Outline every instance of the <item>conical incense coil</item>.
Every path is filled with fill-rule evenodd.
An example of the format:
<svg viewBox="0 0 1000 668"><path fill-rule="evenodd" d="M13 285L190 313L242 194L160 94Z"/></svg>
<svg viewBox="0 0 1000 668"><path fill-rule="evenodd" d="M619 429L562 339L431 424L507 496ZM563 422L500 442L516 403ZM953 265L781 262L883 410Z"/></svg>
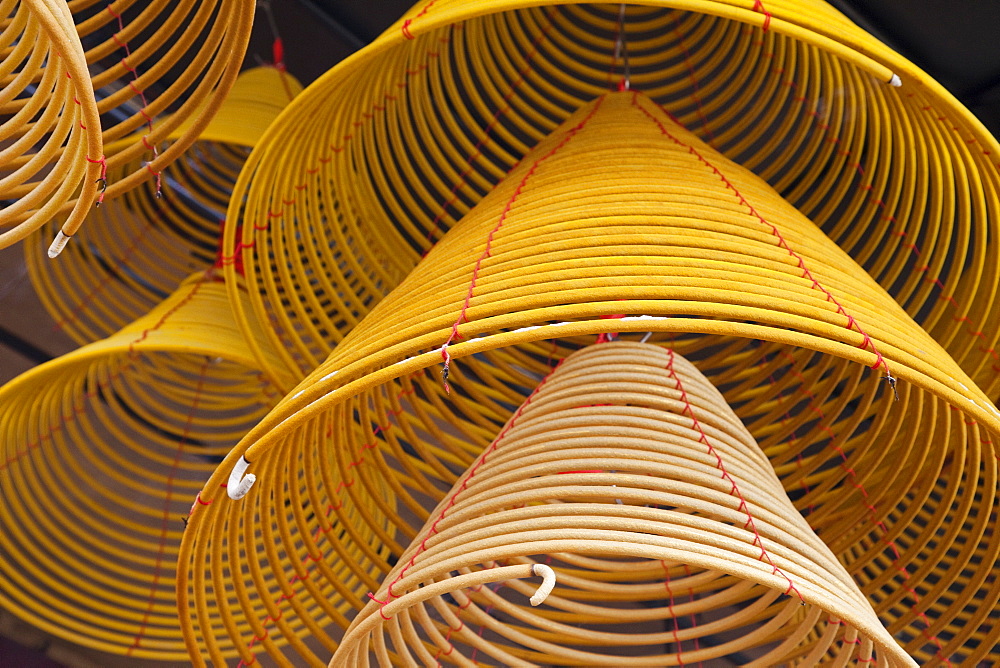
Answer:
<svg viewBox="0 0 1000 668"><path fill-rule="evenodd" d="M1000 595L995 574L1000 545L987 520L998 506L996 444L1000 413L945 352L848 256L762 181L698 141L642 94L610 93L587 106L543 142L429 253L421 263L229 456L201 493L223 502L197 509L182 549L180 603L191 613L188 639L193 658L219 661L235 652L247 663L260 652L316 657L311 646L285 645L285 637L304 635L333 648L349 611L363 606L364 585L374 592L431 513L424 500L437 504L554 362L601 335L665 342L699 364L760 442L793 501L848 569L893 635L917 661L965 662L997 654L1000 629L990 618ZM339 530L350 521L337 513L352 498L351 513L367 513L376 538L369 542ZM228 554L245 554L249 572L232 578L220 571ZM246 526L262 526L266 539L239 533ZM345 569L360 575L348 585L333 576Z"/></svg>
<svg viewBox="0 0 1000 668"><path fill-rule="evenodd" d="M238 439L271 408L277 398L268 380L256 368L228 311L225 286L205 274L194 277L149 314L114 335L30 370L0 389L0 505L0 606L51 634L80 645L131 657L181 660L185 655L179 627L174 590L177 549L192 502L205 479Z"/></svg>
<svg viewBox="0 0 1000 668"><path fill-rule="evenodd" d="M0 132L3 148L0 152L0 189L6 202L0 212L0 247L6 247L28 236L61 210L67 214L66 225L78 227L97 199L103 152L100 117L84 53L69 10L64 3L41 0L7 1L0 3L2 62L0 68Z"/></svg>
<svg viewBox="0 0 1000 668"><path fill-rule="evenodd" d="M87 163L88 174L97 174L103 190L99 198L114 197L148 179L161 180L162 170L193 143L218 108L235 79L248 44L254 7L251 0L216 0L212 2L136 3L132 0L117 0L102 4L90 1L72 5L73 17L66 11L68 23L81 47L85 61L83 70L92 91L97 91L99 120L88 127L101 131L106 153L87 154L80 150L67 150L66 160ZM82 222L82 214L65 221L49 252L57 255ZM136 166L119 179L109 183L106 175L128 162ZM80 201L90 206L94 182L86 184ZM168 145L164 143L185 118L188 127ZM74 195L60 210L67 213L78 204ZM47 66L35 65L38 76L46 77ZM132 139L123 145L115 143L131 135ZM53 211L39 221L46 222ZM159 117L170 112L170 118Z"/></svg>
<svg viewBox="0 0 1000 668"><path fill-rule="evenodd" d="M752 657L757 665L778 665L800 660L813 665L835 658L845 664L916 665L893 641L851 578L792 505L766 457L714 387L685 358L653 345L618 342L588 347L568 357L539 386L437 508L349 630L329 665L367 665L371 654L379 665L418 665L447 660L459 664L480 660L508 665L682 665L734 656ZM554 569L557 584L537 613L523 604L523 582L512 596L462 582L486 578L498 564L542 563ZM476 625L491 631L488 637L478 635Z"/></svg>
<svg viewBox="0 0 1000 668"><path fill-rule="evenodd" d="M250 317L267 324L274 345L284 347L285 364L299 376L310 372L378 300L400 281L437 239L486 195L532 147L580 107L604 92L627 84L661 104L702 139L763 178L847 251L927 329L994 400L1000 387L1000 301L992 288L1000 281L998 145L978 122L933 80L822 2L673 1L629 3L622 16L617 5L561 4L549 7L518 0L483 2L419 1L410 13L374 43L318 80L266 134L239 181L228 218L243 223L227 235L226 254L241 251L252 295ZM903 86L888 84L896 73Z"/></svg>
<svg viewBox="0 0 1000 668"><path fill-rule="evenodd" d="M81 344L104 338L144 315L175 290L184 278L219 261L219 236L234 183L249 151L285 105L302 88L294 78L269 66L242 72L225 101L193 146L171 166L166 178L172 185L169 197L156 198L156 183L150 180L98 208L90 216L92 223L61 255L57 263L45 256L51 234L25 244L25 256L34 289L60 328ZM142 166L139 159L108 171L111 182ZM193 122L192 117L173 130L167 140L180 139ZM47 226L52 235L63 224L59 219Z"/></svg>

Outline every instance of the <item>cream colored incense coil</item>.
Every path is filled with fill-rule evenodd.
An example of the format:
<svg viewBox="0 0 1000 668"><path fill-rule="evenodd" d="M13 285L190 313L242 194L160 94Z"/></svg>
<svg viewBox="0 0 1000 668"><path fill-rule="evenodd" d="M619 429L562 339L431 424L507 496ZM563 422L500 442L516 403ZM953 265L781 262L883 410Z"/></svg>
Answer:
<svg viewBox="0 0 1000 668"><path fill-rule="evenodd" d="M995 446L1000 426L995 408L955 363L863 270L761 181L700 143L641 94L609 94L583 109L540 145L433 249L411 275L361 322L335 351L245 439L208 483L203 494L224 500L219 486L250 492L243 500L198 509L190 526L213 547L200 552L186 541L181 606L192 611L188 638L194 659L220 661L231 651L250 663L259 652L315 660L315 651L292 646L279 634L311 632L325 647L338 643L341 605L356 606L364 592L352 589L307 612L289 608L286 597L310 595L287 572L311 574L310 585L330 590L336 586L318 565L341 568L342 553L367 555L354 566L370 580L395 566L382 550L401 555L427 517L426 499L436 503L495 435L551 363L609 331L637 341L650 332L661 345L674 338L690 358L710 360L707 369L774 458L788 493L854 572L871 571L863 590L917 661L975 661L996 655L1000 630L990 619L1000 594L994 578L1000 547L982 522L997 507ZM335 509L348 497L388 518L400 514L395 527L368 544L344 533ZM925 525L908 521L937 495L956 505L963 529L943 551L937 533L941 510ZM308 545L308 561L296 559L296 547L256 549L234 527L275 524L290 546ZM271 501L308 474L321 485L306 485L298 500L312 510L299 517ZM221 548L245 554L256 574L231 581L218 570L225 561ZM963 608L935 605L935 597L968 580L979 588L963 596ZM909 570L942 575L931 593L912 598ZM947 472L958 465L979 485L956 486ZM315 462L316 473L288 472L289 461ZM391 484L395 501L382 502L374 484ZM448 359L450 395L441 381Z"/></svg>
<svg viewBox="0 0 1000 668"><path fill-rule="evenodd" d="M623 57L614 58L620 5L571 3L544 7L523 0L415 2L412 11L370 46L320 79L268 133L237 186L230 218L244 221L241 234L229 233L226 253L241 250L254 296L246 318L266 323L289 368L300 377L319 364L352 326L414 266L423 253L489 192L530 149L581 106L624 82ZM777 2L648 0L626 6L622 32L630 60L630 86L661 104L692 132L734 161L754 171L831 236L927 329L994 401L1000 388L1000 303L992 287L1000 281L996 221L1000 219L1000 147L976 119L932 79L824 3L815 1ZM895 72L903 81L900 89L889 84ZM301 239L315 242L300 250Z"/></svg>
<svg viewBox="0 0 1000 668"><path fill-rule="evenodd" d="M443 661L463 665L475 650L483 660L522 665L683 665L732 655L753 656L756 665L776 665L794 658L865 664L877 653L876 665L916 665L892 640L853 581L788 500L769 463L717 390L684 358L650 344L612 343L589 347L567 358L541 385L437 508L369 603L353 623L330 665L368 665L368 653L380 664L416 665ZM498 562L553 564L557 585L537 613L523 604L523 590L505 597L480 586ZM636 632L637 625L671 624L673 630ZM704 642L725 631L735 639L715 646ZM477 586L461 585L465 573L479 573ZM477 637L476 623L490 628L489 640ZM487 608L504 614L490 619Z"/></svg>
<svg viewBox="0 0 1000 668"><path fill-rule="evenodd" d="M272 407L278 397L270 382L255 366L228 311L226 287L208 275L196 275L145 317L111 336L32 369L0 388L0 522L0 607L52 635L75 644L138 659L181 660L186 654L180 634L174 591L177 549L187 516L205 479L238 439Z"/></svg>
<svg viewBox="0 0 1000 668"><path fill-rule="evenodd" d="M60 328L82 345L110 335L149 312L193 272L209 268L215 262L234 263L235 257L220 258L219 239L233 185L248 154L264 131L302 86L291 76L272 67L259 67L241 73L221 108L188 151L172 165L166 177L170 191L167 197L156 198L156 181L148 181L96 209L90 216L93 224L64 249L57 263L47 257L48 243L62 224L62 219L53 220L46 228L51 234L41 235L25 244L25 257L32 283L41 300ZM141 167L140 158L108 171L112 182ZM195 120L193 115L170 133L169 140L181 138Z"/></svg>
<svg viewBox="0 0 1000 668"><path fill-rule="evenodd" d="M43 225L59 211L67 213L66 225L78 227L97 199L103 152L100 118L84 52L66 3L44 0L6 1L0 4L1 27L0 98L0 189L6 202L0 210L0 247L6 247L24 238Z"/></svg>

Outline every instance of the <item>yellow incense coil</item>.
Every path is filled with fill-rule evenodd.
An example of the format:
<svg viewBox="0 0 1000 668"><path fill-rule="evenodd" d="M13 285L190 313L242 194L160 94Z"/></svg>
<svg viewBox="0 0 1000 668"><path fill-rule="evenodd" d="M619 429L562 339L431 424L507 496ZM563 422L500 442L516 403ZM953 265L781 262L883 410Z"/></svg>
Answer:
<svg viewBox="0 0 1000 668"><path fill-rule="evenodd" d="M738 655L753 658L757 665L785 665L797 659L811 665L839 659L843 664L916 665L886 632L859 588L789 500L765 455L716 389L685 358L651 344L617 342L591 346L569 356L537 388L436 509L348 631L329 666L389 665L413 665L480 660L508 665L686 665ZM525 583L508 582L507 594L481 585L510 578L502 564L552 567L557 584L536 612L525 605ZM734 639L724 643L712 642L723 631Z"/></svg>
<svg viewBox="0 0 1000 668"><path fill-rule="evenodd" d="M32 156L38 162L66 164L53 173L65 176L73 163L76 175L85 166L89 177L78 201L73 189L79 186L79 179L63 186L66 195L38 219L42 224L56 211L80 213L65 220L51 252L56 255L78 228L95 196L96 179L108 187L99 197L114 197L149 179L161 180L162 171L194 142L219 107L235 79L247 47L255 4L250 0L228 0L137 3L133 0L98 1L84 0L61 9L83 60L80 64L91 99L97 95L96 112L87 128L101 132L103 144L90 142L89 152L76 145ZM35 58L28 76L49 80L48 65ZM4 211L10 222L22 223L22 215L10 209ZM28 5L57 6L52 0L35 0ZM118 172L126 163L132 168ZM60 100L72 101L72 95Z"/></svg>
<svg viewBox="0 0 1000 668"><path fill-rule="evenodd" d="M62 209L67 213L67 225L77 227L97 199L103 149L100 118L84 52L66 3L43 0L6 0L0 4L0 55L0 189L6 201L0 211L0 249L27 237Z"/></svg>
<svg viewBox="0 0 1000 668"><path fill-rule="evenodd" d="M180 660L186 655L179 627L174 589L177 549L188 512L206 478L237 440L272 407L278 397L242 343L241 334L230 316L225 287L208 274L193 277L149 314L114 335L35 368L0 388L0 524L0 606L47 633L80 645L131 657Z"/></svg>
<svg viewBox="0 0 1000 668"><path fill-rule="evenodd" d="M561 4L549 7L520 0L418 2L404 20L313 84L268 131L240 177L228 219L243 221L241 232L229 230L225 252L243 251L253 308L237 317L267 323L273 344L283 346L285 365L301 376L312 370L377 301L404 277L433 243L500 181L527 151L582 105L624 83L627 57L628 84L658 102L715 149L759 175L818 225L902 304L994 399L1000 387L1000 303L993 287L1000 282L997 144L976 119L934 81L822 2L668 1L629 3L622 17L618 5ZM894 73L903 86L890 85Z"/></svg>
<svg viewBox="0 0 1000 668"><path fill-rule="evenodd" d="M319 662L318 645L332 652L367 591L376 591L438 504L557 360L609 333L667 345L698 363L757 439L794 504L844 564L890 632L918 662L970 663L999 656L1000 628L990 617L1000 597L996 574L1000 543L988 520L998 510L996 449L1000 412L935 341L849 256L763 181L695 138L645 95L610 93L583 108L529 153L336 348L331 355L242 440L201 491L213 504L196 509L181 547L178 595L193 661L239 656L246 665L265 652L278 660Z"/></svg>
<svg viewBox="0 0 1000 668"><path fill-rule="evenodd" d="M167 197L156 198L156 182L148 181L91 213L92 226L67 247L56 263L46 256L50 234L25 244L25 259L34 288L59 327L81 344L104 338L144 315L173 291L187 275L212 266L219 256L219 237L232 189L245 158L268 126L302 86L292 77L272 67L259 67L241 73L225 101L193 146L164 175L171 187ZM142 166L138 159L108 172L112 181ZM187 118L166 139L180 139L195 120ZM57 219L46 228L53 234L63 225Z"/></svg>

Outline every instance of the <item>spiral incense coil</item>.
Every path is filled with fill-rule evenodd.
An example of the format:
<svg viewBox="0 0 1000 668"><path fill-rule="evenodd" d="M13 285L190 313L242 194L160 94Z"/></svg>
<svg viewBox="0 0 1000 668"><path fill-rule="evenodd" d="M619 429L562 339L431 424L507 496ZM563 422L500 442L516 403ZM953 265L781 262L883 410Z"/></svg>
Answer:
<svg viewBox="0 0 1000 668"><path fill-rule="evenodd" d="M178 595L193 661L219 663L235 654L250 665L258 654L316 664L318 644L331 651L367 592L377 590L438 504L555 362L600 336L659 342L696 361L758 440L791 499L846 567L891 633L918 662L972 663L985 657L1000 658L1000 629L991 616L1000 596L996 575L1000 538L987 524L998 508L996 450L1000 413L938 344L850 257L764 182L701 142L644 95L609 93L579 111L527 155L336 348L331 355L242 440L206 485L183 542ZM228 570L233 559L244 565L238 574Z"/></svg>
<svg viewBox="0 0 1000 668"><path fill-rule="evenodd" d="M571 355L542 383L437 508L348 631L329 666L365 666L371 653L379 665L432 665L446 655L451 663L471 665L476 658L505 665L682 665L739 655L753 658L757 665L786 665L796 659L816 666L823 658L847 664L916 665L886 632L860 590L788 499L767 458L715 388L685 358L653 345L622 342L591 346ZM472 576L481 581L500 563L542 563L556 571L556 587L536 613L524 605L522 586L510 584L511 596L463 582ZM722 632L733 635L730 642L712 642ZM487 639L476 634L476 625L491 631Z"/></svg>
<svg viewBox="0 0 1000 668"><path fill-rule="evenodd" d="M109 170L130 163L134 165L129 175L108 185L107 197L113 197L157 175L196 140L223 102L238 74L248 44L255 5L251 0L226 0L137 3L132 0L117 0L99 3L91 0L82 2L75 16L79 33L87 51L87 61L94 73L93 83L101 98L98 106L104 119L104 142L109 145L130 136L131 140L106 156Z"/></svg>
<svg viewBox="0 0 1000 668"><path fill-rule="evenodd" d="M4 18L0 35L0 170L0 188L4 201L0 210L0 249L24 238L44 224L60 209L67 213L66 226L77 228L97 199L103 152L100 117L84 53L69 10L65 3L47 0L6 0L0 4L0 13Z"/></svg>
<svg viewBox="0 0 1000 668"><path fill-rule="evenodd" d="M221 227L237 175L251 149L275 117L301 87L294 78L271 67L259 67L241 73L225 102L195 143L168 171L167 178L172 185L169 197L156 198L156 182L148 181L92 212L93 225L62 253L57 263L45 256L51 234L25 245L26 262L34 288L59 327L82 345L106 337L142 316L173 292L187 275L209 268L219 259L219 242ZM138 160L109 171L110 181L122 177L140 165ZM180 139L194 120L186 118L167 139ZM47 228L54 234L63 222L55 220ZM288 93L280 83L286 80Z"/></svg>
<svg viewBox="0 0 1000 668"><path fill-rule="evenodd" d="M994 400L1000 390L1000 298L992 287L1000 283L998 142L937 83L822 2L662 1L601 5L567 3L546 7L524 0L422 2L374 43L316 81L267 132L239 180L228 219L244 223L226 235L227 254L241 250L254 307L237 317L267 323L273 344L284 348L285 365L301 376L311 371L380 298L401 281L433 243L486 195L534 145L583 105L610 89L627 86L643 92L720 152L758 174L837 242L927 329Z"/></svg>
<svg viewBox="0 0 1000 668"><path fill-rule="evenodd" d="M205 479L238 439L271 408L277 398L269 382L256 369L228 312L226 287L206 274L195 276L149 314L114 335L28 371L0 389L0 525L0 607L50 634L87 647L130 657L180 660L186 656L179 627L174 589L177 549L191 505Z"/></svg>
<svg viewBox="0 0 1000 668"><path fill-rule="evenodd" d="M163 169L181 155L194 142L219 107L235 79L247 47L255 3L251 0L226 0L137 3L133 0L84 1L60 9L84 59L80 64L92 99L97 94L96 112L87 126L102 131L104 151L99 142L89 147L89 153L77 145L32 156L40 164L54 164L57 159L89 168L87 173L97 173L106 189L97 201L116 196L151 178L160 183ZM79 202L72 190L80 180L64 187L68 194L39 221L46 222L58 208L63 214L80 207L81 213L65 221L50 251L55 256L78 229L85 211L94 200L94 182L85 187ZM33 58L25 76L37 81L57 76L40 57ZM127 164L132 166L113 182L108 177ZM35 1L25 4L58 6L54 0ZM25 103L18 100L9 105L12 114ZM182 123L188 127L177 132Z"/></svg>

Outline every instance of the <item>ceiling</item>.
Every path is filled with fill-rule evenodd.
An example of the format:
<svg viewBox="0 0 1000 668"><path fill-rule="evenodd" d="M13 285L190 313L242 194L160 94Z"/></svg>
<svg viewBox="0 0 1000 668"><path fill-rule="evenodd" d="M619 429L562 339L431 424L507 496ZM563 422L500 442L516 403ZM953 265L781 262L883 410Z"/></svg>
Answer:
<svg viewBox="0 0 1000 668"><path fill-rule="evenodd" d="M996 36L996 3L979 0L830 0L834 5L937 79L970 108L994 134L1000 134L1000 51ZM283 40L287 69L306 84L376 37L413 3L405 0L273 0L271 4L274 23ZM0 383L38 364L76 348L74 344L57 330L35 296L18 246L0 251ZM24 666L138 666L144 663L107 657L55 640L0 611L0 657L16 657ZM246 63L271 62L272 33L262 7L251 43Z"/></svg>

